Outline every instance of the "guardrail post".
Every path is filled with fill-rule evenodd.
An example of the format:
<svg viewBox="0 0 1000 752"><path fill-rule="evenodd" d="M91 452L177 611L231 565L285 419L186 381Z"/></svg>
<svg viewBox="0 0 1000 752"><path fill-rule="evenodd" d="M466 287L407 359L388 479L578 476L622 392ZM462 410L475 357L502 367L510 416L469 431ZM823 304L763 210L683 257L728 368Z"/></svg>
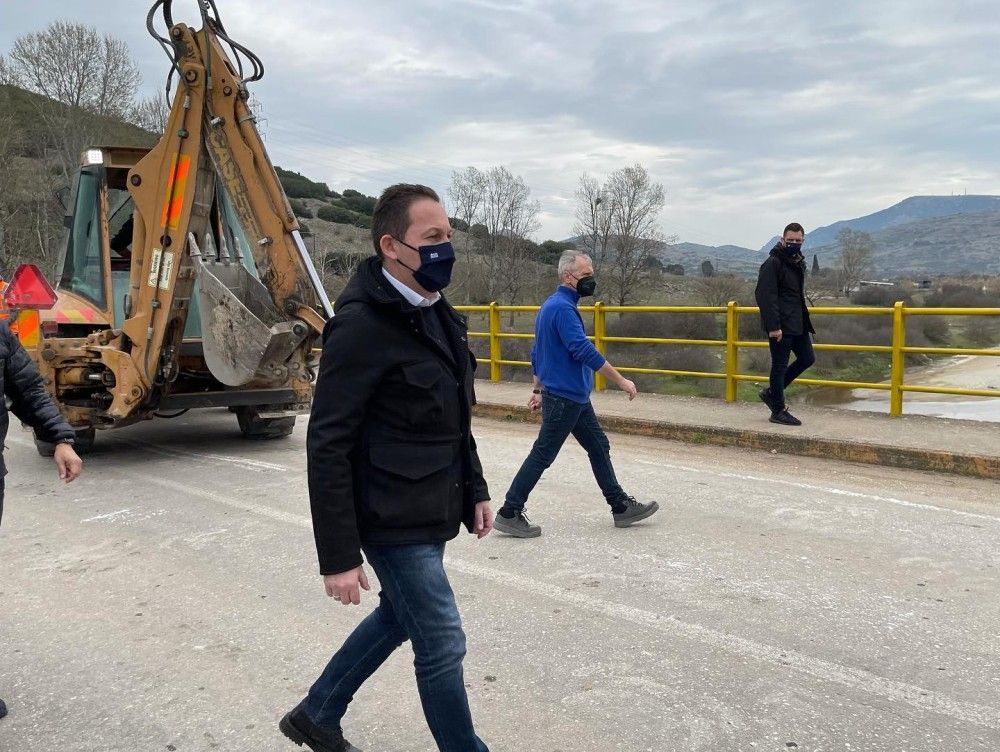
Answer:
<svg viewBox="0 0 1000 752"><path fill-rule="evenodd" d="M890 416L898 416L902 415L903 399L902 386L904 382L905 358L903 351L905 344L905 302L899 301L894 304L892 323L892 343L890 389Z"/></svg>
<svg viewBox="0 0 1000 752"><path fill-rule="evenodd" d="M594 303L594 331L595 347L601 354L606 356L606 344L604 340L606 333L606 314L604 310L602 301ZM595 376L595 389L599 392L604 390L606 386L606 380L599 372Z"/></svg>
<svg viewBox="0 0 1000 752"><path fill-rule="evenodd" d="M725 400L729 402L736 401L738 383L735 377L738 372L738 350L736 343L739 337L739 315L736 301L731 301L727 303L726 316L725 377Z"/></svg>
<svg viewBox="0 0 1000 752"><path fill-rule="evenodd" d="M500 311L496 302L489 303L489 340L490 362L490 381L495 383L501 381L502 375L500 360L502 359L501 352L501 343L500 334L501 328Z"/></svg>

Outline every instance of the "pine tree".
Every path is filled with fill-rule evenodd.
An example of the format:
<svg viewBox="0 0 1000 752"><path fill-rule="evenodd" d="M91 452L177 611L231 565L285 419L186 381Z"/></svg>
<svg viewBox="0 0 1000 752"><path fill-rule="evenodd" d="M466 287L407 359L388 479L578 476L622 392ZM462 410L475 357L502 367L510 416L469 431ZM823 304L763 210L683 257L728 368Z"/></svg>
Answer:
<svg viewBox="0 0 1000 752"><path fill-rule="evenodd" d="M820 274L820 268L818 260L818 257L815 253L812 266L812 276L816 276Z"/></svg>

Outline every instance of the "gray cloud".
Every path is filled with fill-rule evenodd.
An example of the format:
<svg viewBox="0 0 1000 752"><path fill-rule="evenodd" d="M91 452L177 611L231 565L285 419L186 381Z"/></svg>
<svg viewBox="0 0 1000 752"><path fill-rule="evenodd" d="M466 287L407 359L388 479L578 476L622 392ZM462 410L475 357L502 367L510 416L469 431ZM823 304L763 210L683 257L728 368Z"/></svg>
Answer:
<svg viewBox="0 0 1000 752"><path fill-rule="evenodd" d="M422 180L443 189L453 168L503 164L524 175L544 210L541 238L567 236L572 228L572 194L583 171L600 176L628 162L643 162L668 190L663 229L688 241L758 245L793 216L809 227L876 210L913 193L1000 193L1000 86L996 82L993 47L1000 33L1000 14L993 0L946 3L924 0L831 3L814 0L631 2L622 7L590 0L492 0L338 3L292 0L273 5L245 0L217 0L229 31L264 58L268 76L255 90L263 104L268 145L276 162L336 186L375 192L392 180ZM165 61L144 30L145 8L131 0L35 0L27 10L0 7L0 52L18 36L62 17L89 23L126 40L141 64L148 93L161 86Z"/></svg>

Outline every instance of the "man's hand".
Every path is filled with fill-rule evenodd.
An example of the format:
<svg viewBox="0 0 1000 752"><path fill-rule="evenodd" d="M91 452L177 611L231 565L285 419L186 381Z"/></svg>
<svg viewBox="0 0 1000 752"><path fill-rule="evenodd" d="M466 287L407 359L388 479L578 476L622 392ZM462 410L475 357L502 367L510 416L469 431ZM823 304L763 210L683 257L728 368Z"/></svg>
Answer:
<svg viewBox="0 0 1000 752"><path fill-rule="evenodd" d="M533 412L538 410L541 408L543 395L533 393L529 399L528 403L529 409Z"/></svg>
<svg viewBox="0 0 1000 752"><path fill-rule="evenodd" d="M623 377L621 381L616 385L628 395L629 401L634 400L638 393L636 385L630 380Z"/></svg>
<svg viewBox="0 0 1000 752"><path fill-rule="evenodd" d="M327 595L338 601L343 605L359 605L361 601L360 589L371 590L363 565L361 565L353 569L342 573L324 576L324 583Z"/></svg>
<svg viewBox="0 0 1000 752"><path fill-rule="evenodd" d="M779 342L782 340L783 334L782 329L778 329L773 331L768 332L768 337L774 339Z"/></svg>
<svg viewBox="0 0 1000 752"><path fill-rule="evenodd" d="M83 462L70 444L64 443L56 444L54 455L54 460L57 467L60 480L69 483L76 479L81 474Z"/></svg>
<svg viewBox="0 0 1000 752"><path fill-rule="evenodd" d="M475 509L474 534L476 534L478 539L481 539L490 533L493 527L494 515L488 500L477 503Z"/></svg>

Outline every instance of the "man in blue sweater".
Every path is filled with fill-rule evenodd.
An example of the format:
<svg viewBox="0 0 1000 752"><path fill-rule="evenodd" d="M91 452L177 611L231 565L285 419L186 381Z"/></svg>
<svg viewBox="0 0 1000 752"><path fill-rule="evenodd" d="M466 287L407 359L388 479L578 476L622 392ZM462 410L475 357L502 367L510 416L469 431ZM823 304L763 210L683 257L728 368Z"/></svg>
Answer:
<svg viewBox="0 0 1000 752"><path fill-rule="evenodd" d="M620 374L588 340L577 305L581 297L593 295L597 286L591 257L576 251L566 251L561 256L558 267L560 286L542 305L535 322L535 342L532 352L534 380L529 408L542 411L542 425L538 437L507 492L505 502L494 522L494 529L516 537L531 538L541 535L541 528L528 520L524 513L527 498L545 470L552 464L570 433L587 452L596 479L612 511L615 527L626 527L655 513L658 509L658 503L642 504L627 494L617 482L610 457L610 444L596 416L590 400L595 370L627 393L630 401L638 395L635 384Z"/></svg>

